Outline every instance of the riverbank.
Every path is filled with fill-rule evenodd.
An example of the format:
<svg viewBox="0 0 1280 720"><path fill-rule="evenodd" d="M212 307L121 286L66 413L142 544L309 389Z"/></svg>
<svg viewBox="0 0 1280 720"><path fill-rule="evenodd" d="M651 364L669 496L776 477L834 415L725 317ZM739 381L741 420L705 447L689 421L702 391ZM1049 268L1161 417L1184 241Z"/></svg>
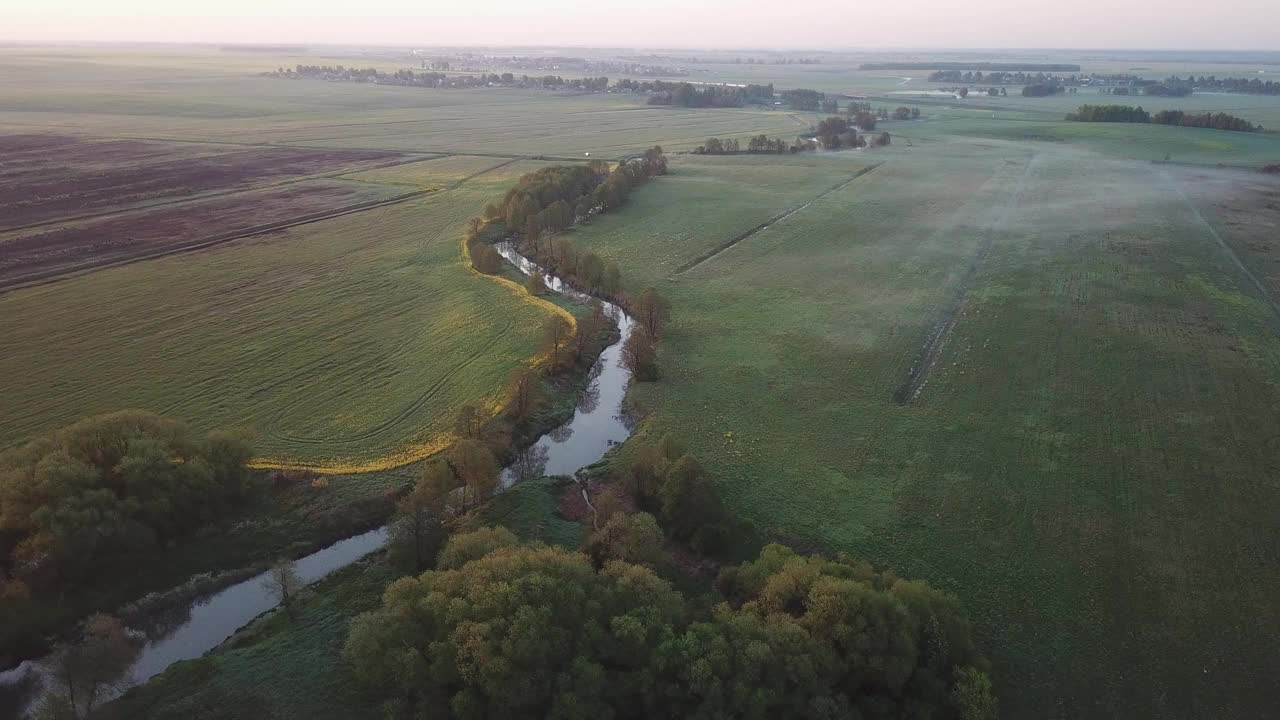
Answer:
<svg viewBox="0 0 1280 720"><path fill-rule="evenodd" d="M273 687L307 688L316 676L326 678L323 687L300 698L287 692L287 701L272 709L273 716L358 718L367 704L360 700L340 651L348 621L357 613L376 605L382 589L396 574L379 559L357 560L352 566L339 569L306 592L307 609L290 618L272 610L236 632L214 652L171 665L153 681L135 688L110 706L110 717L208 717L243 717L245 712L259 716L280 697ZM621 360L621 347L632 326L632 319L616 306L606 303L605 312L616 322L600 333L607 344L584 373L575 372L560 376L559 390L577 388L576 402L565 404L563 391L536 416L534 426L559 417L563 420L533 442L518 442L539 452L538 475L549 471L568 474L596 462L631 433L622 422L624 397L631 378ZM558 502L565 489L563 479L543 478L514 483L486 504L452 523L459 528L502 523L523 537L577 548L583 532L580 524L558 514ZM546 276L547 287L558 296L582 303L593 299L565 285L555 276ZM503 255L524 274L541 270L507 246ZM272 658L255 672L244 672L240 664L261 656ZM371 572L382 581L369 583L358 567L379 568ZM315 620L309 627L294 627L305 611ZM291 651L300 644L313 651L299 654ZM327 698L318 708L312 705L314 697ZM137 679L147 680L152 676L142 672ZM222 715L203 715L210 708Z"/></svg>
<svg viewBox="0 0 1280 720"><path fill-rule="evenodd" d="M162 551L122 558L113 583L68 594L63 604L38 609L27 623L31 636L10 654L0 658L0 671L12 670L25 661L44 655L58 635L92 612L110 612L120 615L132 626L145 628L165 623L163 618L188 607L192 601L211 595L256 574L283 557L296 559L385 524L393 513L397 499L411 488L420 473L422 461L389 470L349 475L319 476L303 471L258 471L255 491L238 511L183 543ZM512 447L526 448L547 432L573 417L578 398L591 380L591 363L584 363L545 381L545 406L514 430ZM544 302L554 302L561 312L586 314L591 308L574 298L554 296ZM617 330L611 327L596 340L597 349L616 342Z"/></svg>

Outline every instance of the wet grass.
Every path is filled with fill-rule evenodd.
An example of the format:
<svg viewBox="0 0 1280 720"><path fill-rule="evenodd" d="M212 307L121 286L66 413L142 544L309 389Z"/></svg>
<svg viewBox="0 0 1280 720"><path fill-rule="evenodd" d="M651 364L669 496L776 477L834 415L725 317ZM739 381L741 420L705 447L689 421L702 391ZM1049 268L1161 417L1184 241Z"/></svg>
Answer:
<svg viewBox="0 0 1280 720"><path fill-rule="evenodd" d="M634 389L632 403L648 415L648 432L672 432L711 468L730 507L768 532L850 552L958 593L975 616L1008 717L1257 717L1279 700L1265 670L1280 662L1270 638L1280 629L1272 604L1280 577L1258 570L1280 558L1273 521L1280 492L1267 480L1279 461L1269 418L1280 395L1280 344L1271 307L1202 225L1171 181L1181 169L1109 158L1065 143L986 142L953 137L879 152L882 168L682 275L674 275L671 249L641 200L609 221L576 230L579 243L619 262L625 275L654 283L672 298L676 317L662 348L663 381ZM752 192L750 170L731 159L687 159L673 165L671 185L695 176L720 189L726 209ZM914 401L901 405L894 396L949 305L959 299L954 323L944 329ZM678 251L708 247L771 212L740 209L710 232L692 223ZM694 218L696 204L672 198L663 213ZM697 208L719 207L711 193L697 197Z"/></svg>

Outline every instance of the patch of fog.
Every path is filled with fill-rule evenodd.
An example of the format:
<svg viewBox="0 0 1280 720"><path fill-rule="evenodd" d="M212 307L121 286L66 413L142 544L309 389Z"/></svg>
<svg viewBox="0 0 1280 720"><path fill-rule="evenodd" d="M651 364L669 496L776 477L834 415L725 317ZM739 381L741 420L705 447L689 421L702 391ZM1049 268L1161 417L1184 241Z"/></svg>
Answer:
<svg viewBox="0 0 1280 720"><path fill-rule="evenodd" d="M899 91L890 91L885 94L894 95L899 95L919 97L943 97L953 99L962 99L957 93L953 92L937 90L903 90Z"/></svg>

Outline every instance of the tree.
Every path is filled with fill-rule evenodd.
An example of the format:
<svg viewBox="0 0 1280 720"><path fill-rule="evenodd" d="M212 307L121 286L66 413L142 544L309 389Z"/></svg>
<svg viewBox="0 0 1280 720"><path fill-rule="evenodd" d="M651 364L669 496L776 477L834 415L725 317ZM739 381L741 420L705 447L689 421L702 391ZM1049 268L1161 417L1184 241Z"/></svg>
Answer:
<svg viewBox="0 0 1280 720"><path fill-rule="evenodd" d="M468 244L468 252L471 258L472 266L479 272L486 274L496 274L501 270L503 259L495 248L485 242L477 240Z"/></svg>
<svg viewBox="0 0 1280 720"><path fill-rule="evenodd" d="M578 261L575 275L580 285L588 290L595 290L599 288L604 278L604 264L600 257L593 253L588 252L581 255Z"/></svg>
<svg viewBox="0 0 1280 720"><path fill-rule="evenodd" d="M904 106L898 106L894 112L894 117L898 120L906 120L911 118L911 108Z"/></svg>
<svg viewBox="0 0 1280 720"><path fill-rule="evenodd" d="M294 614L294 601L298 592L302 589L303 583L297 572L295 562L286 558L282 558L264 575L262 582L264 589L272 595L285 610L287 615L292 618Z"/></svg>
<svg viewBox="0 0 1280 720"><path fill-rule="evenodd" d="M559 366L563 359L563 353L568 347L574 336L574 330L571 324L557 313L545 318L543 325L543 342L545 350L553 368Z"/></svg>
<svg viewBox="0 0 1280 720"><path fill-rule="evenodd" d="M85 419L0 455L0 568L11 570L33 593L55 589L61 591L110 571L112 560L128 552L153 548L177 541L242 500L250 489L251 477L247 465L253 450L240 434L219 431L200 436L181 423L145 412L125 411Z"/></svg>
<svg viewBox="0 0 1280 720"><path fill-rule="evenodd" d="M498 484L500 470L492 452L484 445L476 440L463 440L457 441L448 454L448 464L463 487L463 512L492 496Z"/></svg>
<svg viewBox="0 0 1280 720"><path fill-rule="evenodd" d="M961 87L958 92L959 98L966 98L969 93L968 87Z"/></svg>
<svg viewBox="0 0 1280 720"><path fill-rule="evenodd" d="M655 339L661 336L661 332L670 318L671 310L670 302L653 288L649 287L645 289L635 303L634 311L637 322Z"/></svg>
<svg viewBox="0 0 1280 720"><path fill-rule="evenodd" d="M882 147L890 145L891 141L890 134L887 132L882 132L876 137L875 144L878 147Z"/></svg>
<svg viewBox="0 0 1280 720"><path fill-rule="evenodd" d="M415 716L445 708L457 718L512 717L587 718L638 714L653 701L647 694L655 649L669 636L682 608L680 596L647 568L614 561L598 572L584 555L554 547L512 545L495 549L460 566L445 563L460 535L445 548L439 570L395 581L387 588L381 608L354 620L345 649L358 680L387 703L386 710L402 709Z"/></svg>
<svg viewBox="0 0 1280 720"><path fill-rule="evenodd" d="M717 552L726 530L723 526L726 516L713 484L698 461L691 456L686 455L675 462L668 472L660 490L662 519L664 527L673 538L695 542L699 549L708 552Z"/></svg>
<svg viewBox="0 0 1280 720"><path fill-rule="evenodd" d="M655 344L652 337L644 326L636 325L624 343L622 351L622 358L624 366L631 371L633 377L638 381L644 382L657 380L660 375L657 363Z"/></svg>
<svg viewBox="0 0 1280 720"><path fill-rule="evenodd" d="M528 275L525 285L527 291L533 295L541 295L547 290L547 286L545 278L542 272L536 269Z"/></svg>
<svg viewBox="0 0 1280 720"><path fill-rule="evenodd" d="M129 682L128 672L139 654L140 649L119 619L105 614L96 614L86 619L77 642L58 646L45 662L45 668L52 685L45 711L58 718L67 708L71 718L87 718L93 714L99 702L124 690Z"/></svg>
<svg viewBox="0 0 1280 720"><path fill-rule="evenodd" d="M456 570L501 548L517 546L518 538L505 527L482 527L472 531L455 535L448 540L438 559L437 568L441 570Z"/></svg>
<svg viewBox="0 0 1280 720"><path fill-rule="evenodd" d="M526 221L525 228L525 237L527 242L534 252L538 252L539 242L544 230L541 218L537 215L530 215Z"/></svg>
<svg viewBox="0 0 1280 720"><path fill-rule="evenodd" d="M609 296L617 296L622 290L622 282L620 268L612 261L607 261L605 265L603 274L599 283L599 289L602 294Z"/></svg>
<svg viewBox="0 0 1280 720"><path fill-rule="evenodd" d="M483 412L473 404L468 403L463 405L459 410L455 425L455 434L463 438L477 440L481 439L486 422L486 418Z"/></svg>
<svg viewBox="0 0 1280 720"><path fill-rule="evenodd" d="M629 514L619 512L610 517L603 527L592 533L584 540L583 549L598 569L605 566L609 561L616 560L656 569L663 559L663 534L653 516L644 512Z"/></svg>
<svg viewBox="0 0 1280 720"><path fill-rule="evenodd" d="M575 360L581 360L587 355L600 332L606 328L609 321L605 314L602 303L598 300L592 300L591 312L577 321L577 328L572 337L571 346Z"/></svg>
<svg viewBox="0 0 1280 720"><path fill-rule="evenodd" d="M442 522L448 499L457 483L447 463L433 462L427 465L412 491L398 503L396 516L389 527L388 554L393 563L417 573L434 567L436 557L448 536Z"/></svg>
<svg viewBox="0 0 1280 720"><path fill-rule="evenodd" d="M508 394L510 401L507 411L509 416L518 423L531 416L539 407L543 398L542 385L537 375L531 368L523 367L514 371L508 385Z"/></svg>

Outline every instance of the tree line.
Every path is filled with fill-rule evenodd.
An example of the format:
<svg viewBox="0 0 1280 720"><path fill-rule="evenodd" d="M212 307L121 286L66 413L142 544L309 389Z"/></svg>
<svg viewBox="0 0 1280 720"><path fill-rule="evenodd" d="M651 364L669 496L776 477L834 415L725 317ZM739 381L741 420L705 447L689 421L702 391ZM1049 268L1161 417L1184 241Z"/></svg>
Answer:
<svg viewBox="0 0 1280 720"><path fill-rule="evenodd" d="M199 434L179 422L136 410L87 418L0 455L0 657L22 644L36 643L48 626L36 617L43 612L55 617L67 593L82 593L121 570L131 558L187 539L191 534L241 503L251 491L251 446L240 434L222 431Z"/></svg>
<svg viewBox="0 0 1280 720"><path fill-rule="evenodd" d="M723 155L744 152L751 154L772 154L793 153L803 149L799 141L790 143L780 138L770 138L763 133L752 137L748 140L745 151L741 148L739 140L733 139L708 138L705 142L691 150L692 154Z"/></svg>
<svg viewBox="0 0 1280 720"><path fill-rule="evenodd" d="M677 83L658 81L640 82L625 80L615 84L615 89L634 92L646 92L651 94L648 103L652 105L666 105L695 108L704 107L740 107L749 102L763 102L771 99L774 94L773 84L763 85L749 84L744 86L707 84L697 85L685 82Z"/></svg>
<svg viewBox="0 0 1280 720"><path fill-rule="evenodd" d="M280 68L270 74L276 77L289 78L323 79L333 81L364 82L386 85L433 88L473 88L499 86L510 87L577 90L593 92L604 92L610 87L608 77L565 78L557 75L532 76L526 75L517 76L509 72L500 73L448 74L439 70L416 71L411 69L402 69L392 72L384 72L374 68L353 68L340 65L335 66L298 64L293 68ZM448 63L432 64L447 71Z"/></svg>
<svg viewBox="0 0 1280 720"><path fill-rule="evenodd" d="M863 70L925 70L934 69L938 71L1014 71L1065 72L1079 72L1082 67L1076 64L1046 63L1009 63L987 62L882 62L880 63L863 63L859 68Z"/></svg>
<svg viewBox="0 0 1280 720"><path fill-rule="evenodd" d="M1025 97L1044 97L1065 92L1065 86L1055 83L1037 83L1035 84L1027 85L1022 88L1021 94Z"/></svg>
<svg viewBox="0 0 1280 720"><path fill-rule="evenodd" d="M1140 106L1136 107L1119 105L1095 105L1088 104L1080 106L1077 111L1066 115L1067 121L1094 122L1145 123L1246 132L1261 132L1262 127L1238 117L1223 113L1189 113L1179 110L1163 110L1151 115Z"/></svg>
<svg viewBox="0 0 1280 720"><path fill-rule="evenodd" d="M1214 76L1189 76L1185 79L1174 75L1161 83L1168 86L1187 86L1207 90L1246 94L1269 95L1280 95L1280 82L1269 80L1264 81L1256 77L1250 78L1239 78L1235 77L1221 78Z"/></svg>

